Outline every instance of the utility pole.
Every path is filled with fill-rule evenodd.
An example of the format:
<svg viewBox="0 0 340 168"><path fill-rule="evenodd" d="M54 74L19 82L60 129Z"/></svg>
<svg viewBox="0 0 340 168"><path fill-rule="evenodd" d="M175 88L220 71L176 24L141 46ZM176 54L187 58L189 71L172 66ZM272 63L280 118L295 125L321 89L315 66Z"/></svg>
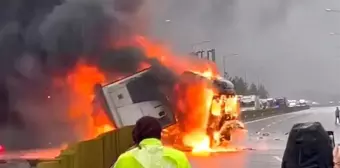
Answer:
<svg viewBox="0 0 340 168"><path fill-rule="evenodd" d="M223 62L223 71L224 75L223 75L224 77L227 72L226 67L226 57L237 56L239 56L239 54L233 53L234 54L224 55L222 59L224 60L222 60Z"/></svg>
<svg viewBox="0 0 340 168"><path fill-rule="evenodd" d="M227 73L226 70L226 64L225 59L226 61L225 56L223 56L223 76L226 77L225 74Z"/></svg>

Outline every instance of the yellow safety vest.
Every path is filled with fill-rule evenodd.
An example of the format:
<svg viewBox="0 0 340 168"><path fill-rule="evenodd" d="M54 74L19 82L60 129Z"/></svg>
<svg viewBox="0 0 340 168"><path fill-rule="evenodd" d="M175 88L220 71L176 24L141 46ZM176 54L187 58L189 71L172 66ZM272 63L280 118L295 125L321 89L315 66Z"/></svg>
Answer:
<svg viewBox="0 0 340 168"><path fill-rule="evenodd" d="M190 163L184 153L178 150L171 148L163 146L160 140L152 138L146 139L141 142L140 145L141 148L134 148L120 155L118 159L112 168L191 168Z"/></svg>

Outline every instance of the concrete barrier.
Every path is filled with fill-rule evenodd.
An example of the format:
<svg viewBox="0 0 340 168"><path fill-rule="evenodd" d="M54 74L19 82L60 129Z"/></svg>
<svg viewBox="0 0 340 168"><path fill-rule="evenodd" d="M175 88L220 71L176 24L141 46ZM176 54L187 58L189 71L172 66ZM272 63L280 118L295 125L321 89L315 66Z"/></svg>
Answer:
<svg viewBox="0 0 340 168"><path fill-rule="evenodd" d="M128 150L133 144L132 136L132 132L133 126L128 126L120 129L105 133L94 139L86 141L84 141L71 145L66 149L62 151L56 159L57 160L41 162L37 164L36 168L94 168L92 167L101 168L107 168L111 166L117 160L119 155Z"/></svg>
<svg viewBox="0 0 340 168"><path fill-rule="evenodd" d="M241 120L247 122L247 121L251 121L264 118L273 116L282 114L294 112L299 111L306 110L310 108L310 106L299 106L295 107L277 108L265 109L261 110L245 111L241 112Z"/></svg>

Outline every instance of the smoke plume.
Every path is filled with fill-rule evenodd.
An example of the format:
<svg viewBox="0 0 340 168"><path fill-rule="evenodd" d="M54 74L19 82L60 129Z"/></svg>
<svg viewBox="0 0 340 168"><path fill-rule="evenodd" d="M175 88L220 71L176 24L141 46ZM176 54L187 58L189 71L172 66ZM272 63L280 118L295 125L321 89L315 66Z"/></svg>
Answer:
<svg viewBox="0 0 340 168"><path fill-rule="evenodd" d="M78 139L71 131L65 131L71 125L65 119L68 104L67 89L52 87L53 80L56 76L63 77L75 67L76 63L80 60L89 64L94 64L103 71L118 71L124 73L135 72L140 62L146 60L142 51L132 47L126 47L119 49L113 47L116 42L130 38L137 33L138 13L143 4L143 0L36 0L32 1L22 0L2 0L0 7L0 98L2 100L1 107L1 118L5 118L1 123L5 129L10 125L11 135L0 136L0 141L11 148L21 148L44 147L59 144L64 141L69 141ZM26 136L26 142L13 141L15 139L21 139ZM19 116L20 119L10 119L10 116ZM12 127L20 123L19 127Z"/></svg>

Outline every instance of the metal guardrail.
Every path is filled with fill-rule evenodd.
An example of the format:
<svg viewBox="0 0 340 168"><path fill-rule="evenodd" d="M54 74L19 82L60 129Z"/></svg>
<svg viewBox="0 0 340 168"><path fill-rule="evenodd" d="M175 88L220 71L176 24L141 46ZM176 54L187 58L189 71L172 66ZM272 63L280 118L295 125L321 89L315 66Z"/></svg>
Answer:
<svg viewBox="0 0 340 168"><path fill-rule="evenodd" d="M268 109L249 111L243 111L241 114L241 120L244 121L250 121L254 120L268 117L283 114L288 113L310 109L310 106L299 106L295 107L278 108Z"/></svg>

